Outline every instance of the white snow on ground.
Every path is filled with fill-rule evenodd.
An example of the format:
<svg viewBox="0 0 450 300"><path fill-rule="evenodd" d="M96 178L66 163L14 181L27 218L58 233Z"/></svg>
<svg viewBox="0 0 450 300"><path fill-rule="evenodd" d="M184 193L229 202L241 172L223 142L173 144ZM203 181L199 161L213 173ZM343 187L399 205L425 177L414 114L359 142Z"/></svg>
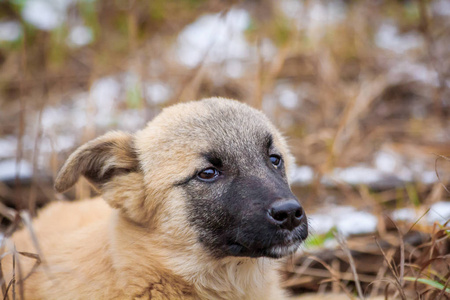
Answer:
<svg viewBox="0 0 450 300"><path fill-rule="evenodd" d="M224 69L227 76L231 78L240 78L244 73L244 67L243 63L239 60L238 60L232 59L234 60L228 60L225 64Z"/></svg>
<svg viewBox="0 0 450 300"><path fill-rule="evenodd" d="M156 82L149 83L145 85L145 93L147 100L148 103L155 104L161 104L167 101L170 97L172 93L170 87L166 84L159 81L154 81Z"/></svg>
<svg viewBox="0 0 450 300"><path fill-rule="evenodd" d="M0 22L0 41L5 41L9 42L17 40L21 35L22 33L22 29L20 23L16 21L2 21L4 22Z"/></svg>
<svg viewBox="0 0 450 300"><path fill-rule="evenodd" d="M383 179L383 174L379 170L363 165L353 166L355 167L343 168L337 168L333 171L332 178L352 185L364 184L367 185L373 184L379 182Z"/></svg>
<svg viewBox="0 0 450 300"><path fill-rule="evenodd" d="M11 158L15 156L16 154L17 142L17 138L12 136L5 136L7 137L0 138L0 158Z"/></svg>
<svg viewBox="0 0 450 300"><path fill-rule="evenodd" d="M351 206L329 206L320 209L320 213L307 214L311 232L312 235L319 234L323 234L327 233L334 227L344 236L376 232L378 221L377 216L365 211L361 211ZM427 215L421 219L425 224L432 225L436 222L443 224L450 219L450 201L441 201L432 205ZM422 209L403 208L392 211L391 216L394 221L403 221L412 223L417 221L426 212ZM334 239L333 239L322 245L327 248L332 248L338 245Z"/></svg>
<svg viewBox="0 0 450 300"><path fill-rule="evenodd" d="M311 6L308 12L309 14L309 22L310 22L309 26L316 27L323 27L331 25L329 24L337 23L345 19L346 14L346 10L344 2L337 0L339 1L335 1L329 2L325 4L321 2L315 2L311 3Z"/></svg>
<svg viewBox="0 0 450 300"><path fill-rule="evenodd" d="M247 11L240 9L232 9L224 16L220 14L208 14L201 17L186 27L179 35L176 47L176 53L180 62L190 67L194 67L200 63L204 58L208 51L207 61L220 62L226 59L240 59L249 58L251 54L251 48L247 42L244 35L244 31L250 24L250 17Z"/></svg>
<svg viewBox="0 0 450 300"><path fill-rule="evenodd" d="M379 47L387 49L396 53L401 54L409 50L418 48L422 45L423 41L421 36L416 33L412 33L400 34L398 29L395 25L385 23L380 26L375 36L375 42Z"/></svg>
<svg viewBox="0 0 450 300"><path fill-rule="evenodd" d="M49 133L41 139L40 151L48 153L53 153L51 152L57 153L61 151L68 150L76 146L77 138L76 136L72 135L67 135L52 134Z"/></svg>
<svg viewBox="0 0 450 300"><path fill-rule="evenodd" d="M111 76L109 77L104 77L97 80L93 83L90 90L90 94L96 104L97 108L101 108L108 111L112 110L114 101L119 95L121 86L117 79Z"/></svg>
<svg viewBox="0 0 450 300"><path fill-rule="evenodd" d="M417 160L409 160L391 149L387 148L379 151L375 155L372 163L361 164L344 168L336 168L331 172L326 174L321 178L321 182L327 186L334 186L338 183L345 183L351 185L366 185L374 187L389 188L400 186L408 182L420 182L427 185L436 183L438 180L434 169L430 169L423 161ZM300 167L296 166L291 173L292 184L306 185L311 183L315 173L311 167L303 166Z"/></svg>
<svg viewBox="0 0 450 300"><path fill-rule="evenodd" d="M335 226L336 226L335 221L332 215L324 214L307 214L308 222L309 223L311 228L311 232L314 234L324 234L328 232Z"/></svg>
<svg viewBox="0 0 450 300"><path fill-rule="evenodd" d="M314 177L314 172L312 168L308 166L295 166L292 170L290 176L290 178L291 182L303 185L306 185L311 183Z"/></svg>
<svg viewBox="0 0 450 300"><path fill-rule="evenodd" d="M282 0L278 2L280 3L279 4L282 12L288 17L292 19L296 19L303 13L304 9L303 3L301 1L293 0Z"/></svg>
<svg viewBox="0 0 450 300"><path fill-rule="evenodd" d="M10 159L6 160L0 161L0 181L7 181L14 180L16 176L17 170L16 166L17 167L15 159ZM19 162L18 169L20 178L28 178L32 177L32 168L31 164L23 160Z"/></svg>
<svg viewBox="0 0 450 300"><path fill-rule="evenodd" d="M146 123L145 112L144 110L128 109L129 110L125 110L120 113L120 122L119 119L121 129L132 132L139 128L143 128L144 127Z"/></svg>
<svg viewBox="0 0 450 300"><path fill-rule="evenodd" d="M354 234L361 234L375 232L377 225L378 221L376 217L368 212L360 211L350 211L346 214L343 214L338 218L337 223L337 228L339 232L346 236Z"/></svg>
<svg viewBox="0 0 450 300"><path fill-rule="evenodd" d="M237 78L241 77L244 73L244 67L243 63L239 60L238 60L232 59L234 60L228 60L225 64L225 71L229 78Z"/></svg>
<svg viewBox="0 0 450 300"><path fill-rule="evenodd" d="M421 174L421 176L420 181L425 184L427 185L436 183L438 180L438 178L436 174L436 171L432 170L424 170Z"/></svg>
<svg viewBox="0 0 450 300"><path fill-rule="evenodd" d="M90 92L90 99L93 103L95 111L91 111L91 116L89 117L94 117L95 123L101 127L104 127L110 125L112 121L113 113L115 109L117 100L120 94L121 86L117 79L111 76L112 77L104 77L99 79L95 81L91 87Z"/></svg>
<svg viewBox="0 0 450 300"><path fill-rule="evenodd" d="M438 1L433 1L431 4L434 15L435 14L446 16L449 16L450 14L450 2L447 0L436 0Z"/></svg>
<svg viewBox="0 0 450 300"><path fill-rule="evenodd" d="M411 169L405 166L403 166L396 171L397 172L391 173L394 177L395 177L404 182L411 182L417 177Z"/></svg>
<svg viewBox="0 0 450 300"><path fill-rule="evenodd" d="M269 38L265 38L261 40L260 47L259 49L261 57L265 60L268 61L272 60L274 58L278 51L278 49L274 44Z"/></svg>
<svg viewBox="0 0 450 300"><path fill-rule="evenodd" d="M330 207L322 209L320 214L308 214L308 219L312 229L312 233L321 234L328 232L332 227L336 227L338 231L345 236L357 234L361 234L375 232L378 222L377 218L373 215L364 211L359 211L350 206L330 206Z"/></svg>
<svg viewBox="0 0 450 300"><path fill-rule="evenodd" d="M345 168L336 168L330 173L323 176L321 180L322 184L329 186L334 186L338 183L345 183L351 185L362 185L386 187L394 187L400 185L405 182L410 182L417 181L426 184L432 184L437 182L437 177L434 170L428 170L423 166L414 165L410 166L406 166L394 161L392 157L383 155L376 157L375 168L365 164L361 164L356 166ZM311 183L315 173L311 167L305 166L293 168L291 175L292 184L306 185Z"/></svg>
<svg viewBox="0 0 450 300"><path fill-rule="evenodd" d="M280 103L284 108L289 109L295 109L298 105L299 102L298 95L295 91L289 88L288 88L281 90L278 99Z"/></svg>
<svg viewBox="0 0 450 300"><path fill-rule="evenodd" d="M394 221L398 221L415 222L418 218L416 210L412 208L400 208L402 209L398 209L392 212L392 218Z"/></svg>
<svg viewBox="0 0 450 300"><path fill-rule="evenodd" d="M400 159L399 155L391 151L379 151L379 152L375 154L374 163L375 167L379 170L383 172L390 173L394 172L399 166Z"/></svg>
<svg viewBox="0 0 450 300"><path fill-rule="evenodd" d="M450 202L446 201L443 201L435 203L430 207L430 211L427 215L427 220L429 224L433 224L434 222L438 222L441 224L443 224L449 220L450 220Z"/></svg>
<svg viewBox="0 0 450 300"><path fill-rule="evenodd" d="M403 82L406 80L411 80L425 83L434 86L438 86L439 82L438 77L438 73L430 67L424 64L417 63L408 61L407 59L399 59L390 61L390 69L387 75L387 81L394 83L399 82Z"/></svg>
<svg viewBox="0 0 450 300"><path fill-rule="evenodd" d="M54 1L46 0L29 0L25 2L24 7L22 10L22 16L26 21L39 29L49 31L56 28L62 24L66 17L66 10L71 1L69 0L58 0Z"/></svg>
<svg viewBox="0 0 450 300"><path fill-rule="evenodd" d="M93 37L93 35L92 30L88 27L80 25L77 25L72 28L69 33L67 43L71 46L76 47L80 47L88 44L92 41Z"/></svg>
<svg viewBox="0 0 450 300"><path fill-rule="evenodd" d="M417 222L420 218L420 222L425 222L429 225L433 225L435 221L442 225L450 219L450 201L440 201L432 204L428 212L422 220L421 218L426 212L425 208L414 209L412 208L401 208L393 211L391 215L394 221Z"/></svg>
<svg viewBox="0 0 450 300"><path fill-rule="evenodd" d="M42 113L41 123L43 132L40 147L40 156L47 156L51 153L67 150L77 145L86 126L92 121L100 131L115 128L130 131L135 131L142 128L148 120L145 110L138 110L131 108L124 108L127 97L127 92L134 87L143 86L143 95L147 102L154 105L162 103L168 100L172 92L169 85L158 81L140 83L137 77L127 73L100 78L93 83L89 92L79 93L72 96L70 100L63 103L45 107ZM17 139L9 136L0 138L0 159L12 158L16 155ZM30 116L29 125L26 131L26 136L23 140L25 150L31 150L34 146L36 131L36 125L38 121L37 114ZM41 161L42 157L37 160Z"/></svg>
<svg viewBox="0 0 450 300"><path fill-rule="evenodd" d="M298 28L303 28L307 27L312 28L322 28L341 21L346 17L346 9L344 1L318 2L311 2L305 10L305 5L302 1L292 0L283 0L278 2L281 10L287 17L294 20Z"/></svg>
<svg viewBox="0 0 450 300"><path fill-rule="evenodd" d="M399 154L391 150L387 149L388 150L381 150L375 154L374 160L374 164L375 168L382 172L384 175L388 175L392 178L396 178L401 181L406 182L410 182L414 181L419 182L426 184L433 184L438 180L434 170L432 169L427 169L423 162L419 162L418 160L412 161L407 161Z"/></svg>

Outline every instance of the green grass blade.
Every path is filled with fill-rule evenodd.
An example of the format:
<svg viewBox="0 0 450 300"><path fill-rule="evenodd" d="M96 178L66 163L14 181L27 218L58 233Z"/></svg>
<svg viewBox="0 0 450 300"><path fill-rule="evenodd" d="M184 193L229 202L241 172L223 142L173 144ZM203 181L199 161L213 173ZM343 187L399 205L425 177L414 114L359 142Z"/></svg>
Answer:
<svg viewBox="0 0 450 300"><path fill-rule="evenodd" d="M441 290L445 289L444 288L444 285L436 281L430 279L422 278L418 278L417 281L421 283L425 284L438 289ZM404 277L404 280L415 282L416 280L416 278L412 277ZM450 293L450 288L446 288L445 291L445 292Z"/></svg>

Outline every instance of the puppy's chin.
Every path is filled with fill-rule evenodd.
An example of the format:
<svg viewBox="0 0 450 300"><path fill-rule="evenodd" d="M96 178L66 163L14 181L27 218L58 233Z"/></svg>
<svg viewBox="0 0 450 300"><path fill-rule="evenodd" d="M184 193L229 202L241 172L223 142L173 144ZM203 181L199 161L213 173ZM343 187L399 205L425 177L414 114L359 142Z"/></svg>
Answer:
<svg viewBox="0 0 450 300"><path fill-rule="evenodd" d="M301 242L298 242L288 246L273 246L269 248L266 250L266 254L265 256L272 258L281 258L295 253L301 244Z"/></svg>
<svg viewBox="0 0 450 300"><path fill-rule="evenodd" d="M253 247L246 247L239 243L232 243L226 246L222 254L222 255L226 256L245 257L257 258L258 257L281 258L295 253L302 243L303 239L292 241L276 244L261 248Z"/></svg>
<svg viewBox="0 0 450 300"><path fill-rule="evenodd" d="M246 257L257 258L259 257L280 258L293 254L298 249L302 242L301 240L285 245L274 245L264 248L248 248L238 243L234 243L228 246L226 250L227 256Z"/></svg>
<svg viewBox="0 0 450 300"><path fill-rule="evenodd" d="M263 237L256 237L247 241L241 239L237 241L233 238L229 240L227 244L220 246L223 256L248 257L255 258L260 257L281 258L295 253L303 241L305 241L308 235L308 226L306 220L304 223L293 231L289 231L284 229L278 230Z"/></svg>

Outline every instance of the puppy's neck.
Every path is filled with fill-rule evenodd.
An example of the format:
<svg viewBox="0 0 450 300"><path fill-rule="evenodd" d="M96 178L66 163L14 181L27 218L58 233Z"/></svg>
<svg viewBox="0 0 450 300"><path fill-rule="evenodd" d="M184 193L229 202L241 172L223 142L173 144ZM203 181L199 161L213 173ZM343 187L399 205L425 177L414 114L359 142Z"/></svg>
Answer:
<svg viewBox="0 0 450 300"><path fill-rule="evenodd" d="M123 284L129 286L138 282L141 286L150 285L154 282L164 281L164 276L177 279L180 284L180 289L189 290L198 298L205 299L264 299L259 296L265 294L271 285L278 282L274 270L277 262L267 258L254 258L230 257L217 259L206 253L198 243L184 247L177 241L173 241L161 234L157 228L147 228L134 223L117 212L113 217L112 228L112 250L118 254L114 264L120 274L122 268L133 270L134 276L123 279ZM175 245L171 246L172 241Z"/></svg>
<svg viewBox="0 0 450 300"><path fill-rule="evenodd" d="M277 278L275 278L274 269L276 262L266 258L245 258L229 257L217 260L204 254L202 255L192 255L184 257L180 256L175 260L171 260L171 269L192 284L199 297L203 299L264 299L261 292L266 290L269 285L277 283Z"/></svg>

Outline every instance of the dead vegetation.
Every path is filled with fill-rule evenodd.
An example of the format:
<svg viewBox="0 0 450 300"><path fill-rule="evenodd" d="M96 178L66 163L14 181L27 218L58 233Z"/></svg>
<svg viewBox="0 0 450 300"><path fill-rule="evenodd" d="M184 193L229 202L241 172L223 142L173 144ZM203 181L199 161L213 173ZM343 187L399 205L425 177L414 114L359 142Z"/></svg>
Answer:
<svg viewBox="0 0 450 300"><path fill-rule="evenodd" d="M310 212L330 203L348 204L375 212L378 219L377 233L368 235L342 238L336 248L309 250L289 259L285 271L285 286L295 292L344 293L350 297L369 298L380 294L390 299L449 299L449 222L426 225L417 220L403 223L393 222L386 216L390 209L408 207L425 212L433 203L449 200L450 154L450 51L449 8L445 1L434 0L372 2L368 1L212 1L194 0L172 1L98 1L76 1L69 6L63 24L51 30L41 30L26 21L23 12L26 1L0 2L0 21L17 21L22 31L17 41L0 41L0 132L1 162L11 159L15 162L14 175L0 182L0 207L4 236L8 236L19 226L31 226L29 216L48 201L89 197L93 193L86 183L79 183L74 194L54 195L52 179L64 159L73 148L105 131L117 128L133 130L141 123L126 124L128 119L149 120L163 107L178 102L212 96L237 98L263 110L286 134L299 165L308 165L315 171L312 183L294 189ZM221 42L221 34L205 35L206 45L201 49L197 63L188 66L179 60L180 34L186 26L206 14L218 13L217 18L231 28L240 20L229 19L235 10L247 12L249 21L243 32L247 54L231 56L237 43L230 34L230 49L219 51L214 47ZM371 162L379 151L387 151L400 157L400 163L417 171L408 179L387 187L338 183L330 188L321 179L335 169ZM91 29L92 39L87 45L73 47L66 41L71 30L81 24ZM101 79L112 79L120 86L109 102L99 103L95 93ZM35 258L37 264L44 260L38 252L13 254L18 267L22 255ZM437 181L421 182L419 174L435 170ZM22 160L28 161L31 169L28 175L18 168ZM15 281L2 283L3 295L7 289L15 289ZM60 122L52 121L52 111L65 116ZM14 141L13 155L8 154L6 141ZM68 147L60 147L62 137L71 137ZM164 101L159 101L161 85L166 89ZM101 124L102 113L114 116ZM27 275L19 272L14 277L23 280ZM81 104L80 114L71 114ZM403 170L393 168L393 173L399 175ZM21 291L14 292L20 299Z"/></svg>
<svg viewBox="0 0 450 300"><path fill-rule="evenodd" d="M408 232L402 233L402 229L396 227L384 234L357 236L353 237L347 242L341 237L339 246L335 249L307 251L294 257L286 264L285 271L286 280L283 285L296 293L315 292L320 294L326 292L340 293L344 292L349 298L358 297L362 299L384 294L386 298L395 299L448 299L449 255L450 247L448 231L448 225L435 224L433 231L429 233L408 228L402 228Z"/></svg>

